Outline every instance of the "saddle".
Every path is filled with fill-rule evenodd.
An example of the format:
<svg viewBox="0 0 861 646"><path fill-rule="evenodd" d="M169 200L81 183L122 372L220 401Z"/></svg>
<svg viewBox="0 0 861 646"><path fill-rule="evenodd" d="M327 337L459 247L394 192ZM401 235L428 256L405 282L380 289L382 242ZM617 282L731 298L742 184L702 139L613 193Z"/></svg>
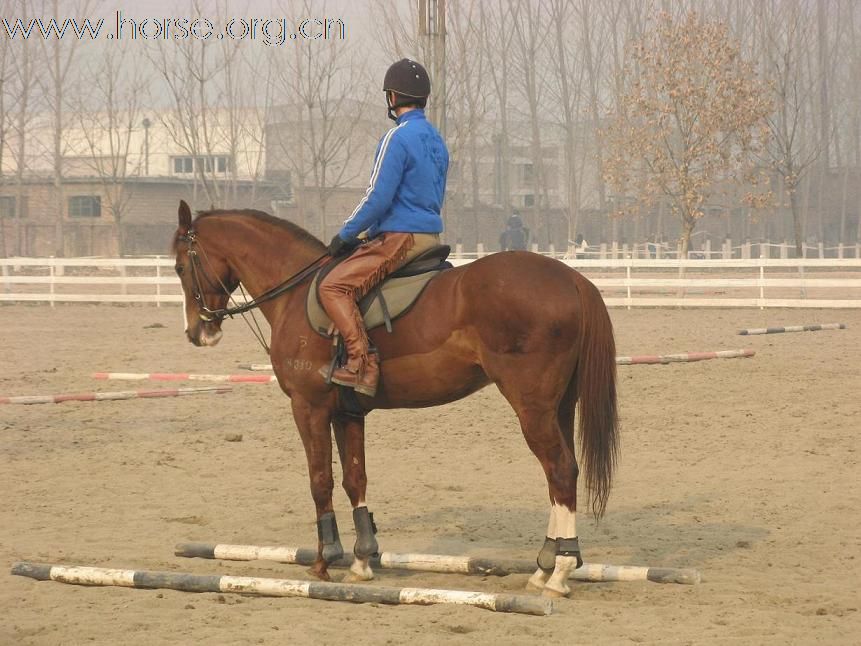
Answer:
<svg viewBox="0 0 861 646"><path fill-rule="evenodd" d="M358 303L367 330L371 330L382 325L386 326L387 331L392 332L392 321L407 313L429 282L442 271L453 266L446 259L450 252L450 245L437 245L420 254L404 266L389 275ZM331 325L331 321L319 301L319 284L331 270L347 257L325 265L314 278L306 303L306 313L311 328L320 335L327 336Z"/></svg>

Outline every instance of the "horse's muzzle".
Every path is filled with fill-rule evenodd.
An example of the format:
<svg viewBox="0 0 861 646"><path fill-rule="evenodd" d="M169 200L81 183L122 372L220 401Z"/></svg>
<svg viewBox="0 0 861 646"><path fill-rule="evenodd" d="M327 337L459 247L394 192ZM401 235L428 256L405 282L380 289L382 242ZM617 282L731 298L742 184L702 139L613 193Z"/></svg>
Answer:
<svg viewBox="0 0 861 646"><path fill-rule="evenodd" d="M211 347L217 345L223 336L223 332L219 329L210 332L207 328L208 324L197 324L194 328L187 331L187 336L190 342L199 347Z"/></svg>

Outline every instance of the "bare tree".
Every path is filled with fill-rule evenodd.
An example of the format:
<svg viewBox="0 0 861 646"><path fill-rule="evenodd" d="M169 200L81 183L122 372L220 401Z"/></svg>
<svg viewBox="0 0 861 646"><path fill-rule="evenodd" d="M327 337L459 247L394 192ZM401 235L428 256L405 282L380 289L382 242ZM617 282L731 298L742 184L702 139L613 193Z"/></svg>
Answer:
<svg viewBox="0 0 861 646"><path fill-rule="evenodd" d="M544 76L546 68L543 58L545 43L544 34L548 26L546 20L544 0L538 2L534 0L512 0L512 13L514 29L514 60L520 94L525 103L529 127L529 145L531 152L531 180L534 205L534 225L544 230L544 237L549 241L550 235L545 211L548 206L547 187L542 151L542 125L544 93L546 85Z"/></svg>
<svg viewBox="0 0 861 646"><path fill-rule="evenodd" d="M774 110L766 119L770 134L769 142L764 148L765 160L774 168L782 183L783 190L788 196L793 225L797 258L802 256L804 236L799 189L803 178L823 150L822 131L818 129L804 129L804 114L814 94L816 82L805 74L803 56L811 44L812 36L808 28L809 18L798 1L778 2L772 0L761 4L759 8L765 47L766 73L771 85Z"/></svg>
<svg viewBox="0 0 861 646"><path fill-rule="evenodd" d="M106 48L95 65L91 66L88 76L93 80L89 92L78 99L77 112L82 137L89 166L100 182L107 209L112 215L120 255L124 254L126 247L124 219L133 196L132 184L126 180L132 174L139 173L140 169L130 169L129 156L132 151L133 134L138 130L142 105L145 100L149 81L143 68L132 63L129 49L117 43L116 46Z"/></svg>
<svg viewBox="0 0 861 646"><path fill-rule="evenodd" d="M576 55L580 44L570 35L573 30L572 22L575 17L575 8L572 0L552 0L550 8L550 23L554 26L552 59L554 66L550 93L554 96L554 104L558 105L559 123L564 136L563 148L564 170L566 193L565 205L567 211L568 233L568 246L572 246L578 229L578 221L580 202L578 163L581 153L578 149L578 142L583 140L577 135L581 125L582 86L584 79L585 67ZM581 6L583 22L588 22L588 3L584 2ZM584 45L583 49L588 51L589 47Z"/></svg>
<svg viewBox="0 0 861 646"><path fill-rule="evenodd" d="M682 225L681 252L685 257L697 220L706 214L702 207L707 197L723 182L752 182L755 168L750 154L757 150L765 116L771 111L766 90L755 75L752 65L741 57L738 46L730 40L725 24L705 21L692 11L682 21L675 21L667 14L662 14L655 29L637 43L633 59L639 66L639 76L633 76L627 67L624 98L606 132L610 150L604 166L608 181L622 191L633 185L637 201L623 211L634 214L661 194L667 197ZM753 202L757 196L752 193L747 198Z"/></svg>
<svg viewBox="0 0 861 646"><path fill-rule="evenodd" d="M9 75L4 77L4 90L8 90L10 101L6 108L9 114L9 153L15 169L14 180L16 188L15 205L13 253L23 255L29 252L27 244L23 219L26 211L25 204L27 198L24 181L28 168L29 135L38 99L34 94L37 88L37 77L35 72L41 61L41 50L28 46L26 41L17 41L11 44Z"/></svg>
<svg viewBox="0 0 861 646"><path fill-rule="evenodd" d="M75 38L62 39L58 37L41 40L46 60L42 70L44 74L39 76L43 91L50 108L52 116L52 148L56 227L55 254L61 257L65 255L65 228L64 224L65 208L63 161L65 145L65 135L68 118L66 107L68 100L67 91L73 78L74 65L81 41ZM73 15L87 16L93 4L88 0L81 0L72 10ZM50 4L52 16L60 16L58 0L53 0Z"/></svg>
<svg viewBox="0 0 861 646"><path fill-rule="evenodd" d="M371 82L364 72L363 65L364 53L353 43L339 41L331 43L300 42L295 45L285 61L282 54L277 61L272 96L274 107L270 111L268 144L277 148L277 154L289 165L302 198L313 196L321 235L325 238L332 233L328 205L335 190L351 185L367 168L366 164L357 165L357 159L369 159L373 149L373 135L367 125L371 92L379 87L378 82ZM286 5L281 8L311 15L311 4L306 0L300 6ZM301 223L307 226L308 206L299 199ZM377 96L382 109L382 89ZM322 12L321 7L315 5L315 11ZM277 128L278 134L274 135L273 128Z"/></svg>
<svg viewBox="0 0 861 646"><path fill-rule="evenodd" d="M4 161L10 129L10 123L12 119L10 90L12 85L10 60L12 56L10 50L12 46L8 38L1 38L0 43L0 180L5 182ZM8 254L7 241L7 219L4 215L0 215L0 257L4 257ZM6 2L2 2L0 8L5 16L6 13Z"/></svg>
<svg viewBox="0 0 861 646"><path fill-rule="evenodd" d="M861 171L861 109L858 108L861 104L861 37L858 32L861 31L861 26L855 23L861 19L861 7L856 3L850 5L850 14L848 22L850 30L849 43L851 54L849 58L851 62L848 75L849 81L851 104L855 106L852 116L852 143L854 151L854 166ZM861 191L859 191L856 207L857 222L856 241L861 242Z"/></svg>
<svg viewBox="0 0 861 646"><path fill-rule="evenodd" d="M480 44L484 50L486 58L490 61L487 67L487 77L490 79L495 99L495 109L492 113L495 117L496 125L493 144L495 156L495 191L498 202L503 208L508 209L512 207L509 157L511 142L510 125L512 62L512 48L514 33L511 5L504 0L498 0L495 4L480 2L480 17L481 35Z"/></svg>
<svg viewBox="0 0 861 646"><path fill-rule="evenodd" d="M191 161L191 169L183 169L183 174L190 171L195 193L200 189L212 208L226 206L236 179L237 149L242 145L238 140L237 118L244 102L236 81L239 74L240 59L244 50L241 43L220 39L187 38L169 41L158 41L157 50L147 50L150 61L164 82L172 108L160 115L160 121L169 138ZM199 3L195 1L192 6L197 13L202 13ZM216 156L221 156L227 160L219 166Z"/></svg>
<svg viewBox="0 0 861 646"><path fill-rule="evenodd" d="M491 141L483 135L488 111L486 76L492 64L484 47L475 47L483 38L479 10L479 3L475 0L450 4L448 52L448 108L450 115L447 142L451 154L459 159L457 184L460 190L456 206L461 212L468 201L471 218L470 230L475 233L476 241L480 240L479 211L482 204L481 191L483 180L482 164L485 145ZM459 238L464 227L463 214L459 215Z"/></svg>

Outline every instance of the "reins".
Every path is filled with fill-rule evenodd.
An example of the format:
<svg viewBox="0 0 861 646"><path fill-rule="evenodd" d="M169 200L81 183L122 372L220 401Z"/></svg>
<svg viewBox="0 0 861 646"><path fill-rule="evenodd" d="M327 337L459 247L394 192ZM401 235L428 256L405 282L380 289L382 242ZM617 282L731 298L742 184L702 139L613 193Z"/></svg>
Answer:
<svg viewBox="0 0 861 646"><path fill-rule="evenodd" d="M200 320L207 322L220 321L227 317L231 318L237 314L241 315L250 311L256 327L254 330L243 315L244 320L268 354L269 349L259 325L253 314L253 310L285 293L311 276L331 258L328 253L323 254L281 283L271 288L256 298L239 305L233 297L232 292L238 287L245 298L245 294L240 281L231 289L215 274L218 285L234 306L213 310L206 305L198 273L199 269L209 287L218 292L218 288L211 279L212 267L205 250L200 243L193 228L177 239L187 242L194 291L193 296L198 306ZM198 252L194 247L196 243L209 269L209 273L200 263Z"/></svg>

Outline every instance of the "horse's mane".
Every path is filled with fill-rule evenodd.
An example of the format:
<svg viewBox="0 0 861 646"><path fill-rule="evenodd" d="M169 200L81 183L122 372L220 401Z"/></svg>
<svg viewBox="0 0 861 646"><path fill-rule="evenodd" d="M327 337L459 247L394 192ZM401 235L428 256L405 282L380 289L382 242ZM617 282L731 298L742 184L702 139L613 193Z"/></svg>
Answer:
<svg viewBox="0 0 861 646"><path fill-rule="evenodd" d="M201 220L214 216L243 216L257 219L285 230L295 237L299 241L321 249L325 246L321 240L300 226L290 221L278 218L265 212L253 209L213 209L205 211L198 211L192 225L193 226ZM173 239L171 248L175 253L179 235L178 230Z"/></svg>

